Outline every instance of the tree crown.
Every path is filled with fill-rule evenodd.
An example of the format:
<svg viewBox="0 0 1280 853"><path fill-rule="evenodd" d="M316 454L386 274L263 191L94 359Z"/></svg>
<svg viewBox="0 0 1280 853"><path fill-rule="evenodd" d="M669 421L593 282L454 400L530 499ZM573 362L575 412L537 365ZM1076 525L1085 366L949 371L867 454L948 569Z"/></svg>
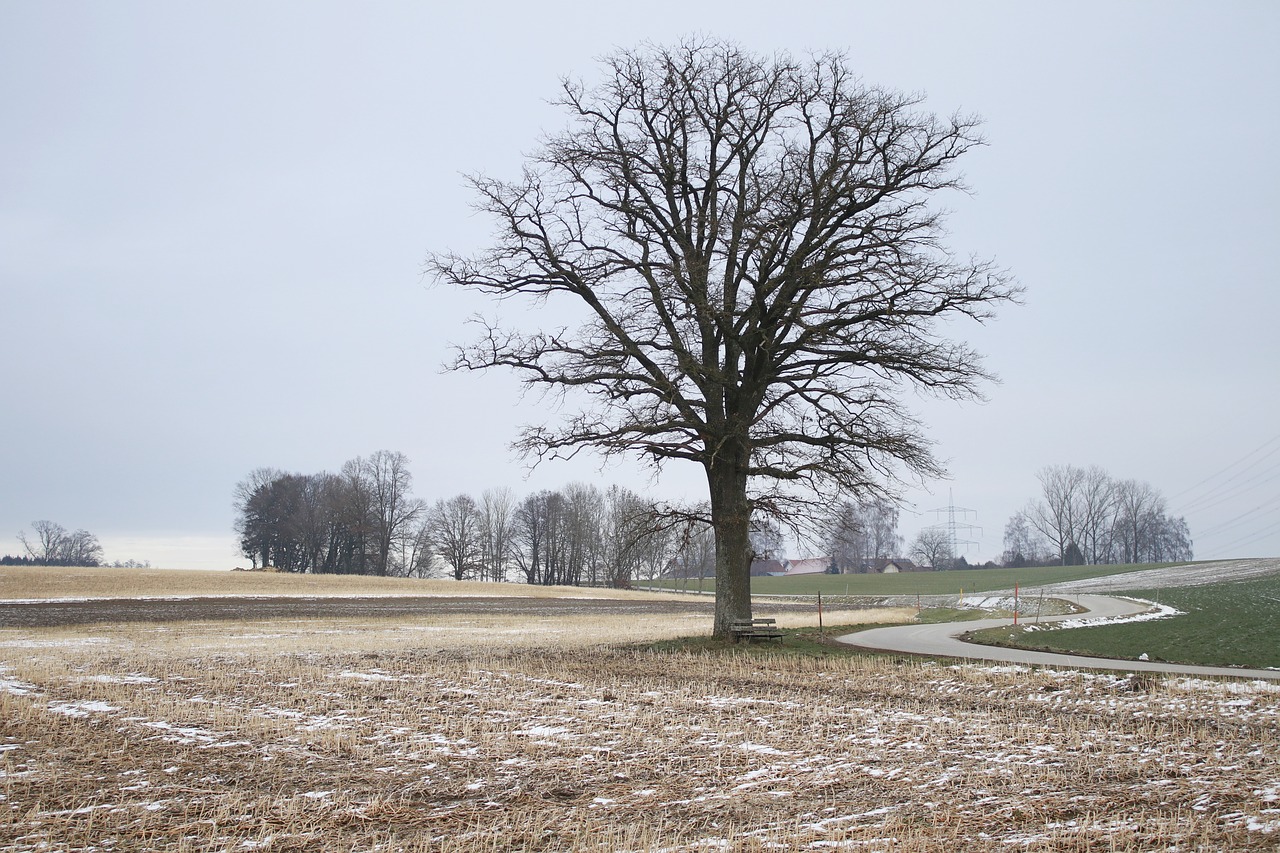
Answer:
<svg viewBox="0 0 1280 853"><path fill-rule="evenodd" d="M976 396L986 375L974 350L940 335L938 320L955 314L986 321L997 303L1017 299L1017 284L988 261L955 258L943 244L940 214L928 202L937 191L961 187L954 163L982 140L974 117L938 118L920 110L920 98L862 85L839 54L758 57L722 41L691 40L672 48L650 46L608 57L603 81L592 88L567 79L558 103L570 114L568 129L547 139L516 182L472 177L479 208L499 222L496 243L478 256L432 255L427 268L440 281L510 297L572 303L585 314L577 327L523 331L483 320L481 339L458 350L455 369L512 368L532 387L585 393L587 401L558 423L526 427L516 446L537 458L572 454L587 446L609 454L640 451L657 464L672 458L731 465L756 484L757 503L780 483L833 488L855 493L882 490L900 464L921 477L942 473L919 424L899 398L907 386L956 397Z"/></svg>

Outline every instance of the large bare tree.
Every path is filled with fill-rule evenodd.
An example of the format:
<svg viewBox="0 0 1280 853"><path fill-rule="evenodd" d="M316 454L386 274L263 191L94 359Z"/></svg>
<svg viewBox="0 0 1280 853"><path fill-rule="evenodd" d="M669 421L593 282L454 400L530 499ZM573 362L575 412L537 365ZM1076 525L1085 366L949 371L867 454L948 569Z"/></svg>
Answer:
<svg viewBox="0 0 1280 853"><path fill-rule="evenodd" d="M942 472L920 424L901 399L911 386L958 398L974 397L985 375L975 351L946 337L942 322L953 315L987 320L997 304L1017 297L1017 287L1006 273L985 261L953 256L931 196L960 186L955 163L982 140L973 116L941 118L922 110L920 98L861 84L839 54L758 57L725 42L697 38L670 48L649 45L604 59L604 79L592 86L566 79L558 102L569 114L568 129L545 140L517 181L472 177L479 208L498 222L494 246L475 257L433 254L426 265L436 280L508 298L526 298L563 312L550 328L510 327L483 320L480 340L459 350L456 369L512 368L530 385L570 396L563 421L526 427L516 445L535 459L571 455L588 446L606 455L638 453L658 466L671 459L692 461L705 469L717 549L715 634L725 636L732 621L750 616L750 531L753 512L780 512L816 489L862 497L892 492L902 472L928 477Z"/></svg>

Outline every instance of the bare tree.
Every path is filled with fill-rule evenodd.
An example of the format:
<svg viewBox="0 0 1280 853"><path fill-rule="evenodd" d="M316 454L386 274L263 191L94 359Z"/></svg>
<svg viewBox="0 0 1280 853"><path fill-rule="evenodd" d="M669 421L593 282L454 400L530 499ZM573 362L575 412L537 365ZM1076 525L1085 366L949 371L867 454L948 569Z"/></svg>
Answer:
<svg viewBox="0 0 1280 853"><path fill-rule="evenodd" d="M480 509L473 498L463 493L449 499L438 501L431 510L431 533L437 554L448 564L453 578L460 581L475 577L482 556L481 517Z"/></svg>
<svg viewBox="0 0 1280 853"><path fill-rule="evenodd" d="M483 579L500 582L507 580L507 572L514 555L516 530L514 516L515 501L512 491L507 488L485 490L480 501L482 548Z"/></svg>
<svg viewBox="0 0 1280 853"><path fill-rule="evenodd" d="M1148 483L1125 479L1115 484L1116 507L1114 528L1115 558L1124 563L1179 561L1193 559L1192 543L1185 519L1168 517L1164 496Z"/></svg>
<svg viewBox="0 0 1280 853"><path fill-rule="evenodd" d="M894 557L901 546L901 537L897 534L898 510L891 502L883 500L860 502L846 500L838 503L829 510L824 520L823 542L840 572L867 572L873 561Z"/></svg>
<svg viewBox="0 0 1280 853"><path fill-rule="evenodd" d="M652 504L630 490L614 485L604 493L604 511L602 515L601 538L604 563L603 583L617 587L627 587L634 580L646 575L651 580L665 558L670 559L670 554L665 554L667 537Z"/></svg>
<svg viewBox="0 0 1280 853"><path fill-rule="evenodd" d="M781 559L785 554L785 539L781 526L773 519L766 517L753 520L749 535L751 544L753 561L760 560Z"/></svg>
<svg viewBox="0 0 1280 853"><path fill-rule="evenodd" d="M674 577L686 580L696 578L701 590L704 578L715 573L718 550L715 530L712 526L694 521L685 525L680 536L680 546L672 566Z"/></svg>
<svg viewBox="0 0 1280 853"><path fill-rule="evenodd" d="M1034 530L1046 539L1057 554L1059 564L1067 565L1069 552L1078 548L1080 536L1080 516L1079 493L1086 471L1073 465L1046 467L1036 474L1042 488L1042 498L1029 504L1023 513Z"/></svg>
<svg viewBox="0 0 1280 853"><path fill-rule="evenodd" d="M1110 559L1115 522L1116 495L1114 482L1104 470L1097 466L1092 466L1082 472L1077 492L1078 510L1078 544L1087 564L1107 563Z"/></svg>
<svg viewBox="0 0 1280 853"><path fill-rule="evenodd" d="M101 563L103 556L103 550L96 536L83 529L78 529L63 539L60 555L61 560L68 566L97 566Z"/></svg>
<svg viewBox="0 0 1280 853"><path fill-rule="evenodd" d="M927 527L920 531L913 543L911 549L911 556L922 565L927 565L940 570L950 568L955 556L953 551L949 533L944 529L937 527Z"/></svg>
<svg viewBox="0 0 1280 853"><path fill-rule="evenodd" d="M570 483L562 491L564 498L563 522L559 528L563 543L564 569L561 582L573 585L585 584L595 586L600 584L604 569L601 533L603 506L603 496L600 490L594 486L582 483Z"/></svg>
<svg viewBox="0 0 1280 853"><path fill-rule="evenodd" d="M528 584L543 584L544 571L546 560L546 550L548 505L551 499L551 493L545 490L525 497L516 507L515 516L517 548L515 554L516 562Z"/></svg>
<svg viewBox="0 0 1280 853"><path fill-rule="evenodd" d="M426 568L417 561L430 559L419 549L414 548L415 522L425 512L422 502L408 494L412 481L405 454L380 450L368 458L358 457L344 464L340 474L288 474L272 468L258 468L235 487L236 523L243 553L255 563L293 572L376 574L419 574Z"/></svg>
<svg viewBox="0 0 1280 853"><path fill-rule="evenodd" d="M42 565L81 566L99 566L103 557L103 550L96 536L81 528L71 533L60 524L47 520L32 521L32 535L28 536L25 530L18 533L17 537L32 562Z"/></svg>
<svg viewBox="0 0 1280 853"><path fill-rule="evenodd" d="M643 521L643 529L633 548L635 567L635 577L641 580L651 581L659 577L665 572L673 557L677 537L675 525L668 523L655 505L647 504L645 510L647 516Z"/></svg>
<svg viewBox="0 0 1280 853"><path fill-rule="evenodd" d="M372 574L385 576L390 573L392 556L403 537L407 536L414 521L425 509L422 502L411 497L412 477L408 467L409 460L405 453L381 450L374 453L366 460L358 458L354 461L363 471L363 478L369 490L369 517L374 543Z"/></svg>
<svg viewBox="0 0 1280 853"><path fill-rule="evenodd" d="M66 529L61 525L48 520L36 520L31 525L35 537L28 537L25 530L18 533L18 539L31 559L47 566L56 560L63 540L67 533Z"/></svg>
<svg viewBox="0 0 1280 853"><path fill-rule="evenodd" d="M410 533L402 542L403 555L401 561L401 569L406 577L425 578L431 576L434 568L435 546L432 536L432 513L428 510L420 515L412 527Z"/></svg>
<svg viewBox="0 0 1280 853"><path fill-rule="evenodd" d="M1005 550L1001 560L1005 566L1016 567L1033 566L1047 564L1051 559L1048 553L1050 547L1044 537L1032 526L1025 512L1016 512L1006 524L1004 535Z"/></svg>
<svg viewBox="0 0 1280 853"><path fill-rule="evenodd" d="M620 52L606 59L604 81L592 88L567 79L558 102L570 115L569 129L547 140L515 183L475 176L478 207L498 220L498 244L476 258L432 254L427 268L440 281L504 297L573 305L584 319L579 327L524 331L483 322L480 341L458 353L455 369L512 368L532 387L580 395L564 422L527 427L516 446L537 459L573 454L588 446L608 455L636 453L658 465L675 458L704 468L717 549L715 634L725 636L734 620L750 617L750 530L753 513L781 513L818 489L861 495L892 492L901 468L924 477L942 473L919 423L901 399L906 386L956 398L974 397L986 376L973 349L945 338L947 317L990 318L995 305L1018 296L1009 275L985 261L955 258L944 245L941 216L929 203L935 192L961 187L955 163L982 141L974 117L939 118L920 109L920 98L862 85L839 54L760 57L723 42L701 40Z"/></svg>

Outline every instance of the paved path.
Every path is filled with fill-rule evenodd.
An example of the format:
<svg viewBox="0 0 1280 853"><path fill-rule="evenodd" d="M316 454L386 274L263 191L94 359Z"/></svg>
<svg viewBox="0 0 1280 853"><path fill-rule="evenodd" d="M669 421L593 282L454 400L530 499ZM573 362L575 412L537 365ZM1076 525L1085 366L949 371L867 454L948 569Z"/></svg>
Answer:
<svg viewBox="0 0 1280 853"><path fill-rule="evenodd" d="M988 619L963 622L900 626L872 629L839 637L839 642L874 650L998 662L1045 665L1068 668L1101 669L1156 672L1197 676L1222 676L1240 678L1280 680L1280 671L1273 670L1202 666L1098 658L978 645L960 640L959 635L980 629L1012 625L1013 619ZM1110 617L1130 615L1148 610L1149 605L1106 595L1078 595L1078 603L1088 610L1089 617ZM1040 621L1079 618L1079 613L1067 616L1045 617Z"/></svg>

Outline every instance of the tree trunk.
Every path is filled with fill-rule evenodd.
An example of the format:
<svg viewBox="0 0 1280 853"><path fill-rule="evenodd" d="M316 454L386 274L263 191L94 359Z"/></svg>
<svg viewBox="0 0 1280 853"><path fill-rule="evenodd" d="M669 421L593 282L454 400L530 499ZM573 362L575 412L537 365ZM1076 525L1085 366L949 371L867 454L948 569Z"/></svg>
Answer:
<svg viewBox="0 0 1280 853"><path fill-rule="evenodd" d="M733 621L750 619L752 615L751 605L750 570L752 551L749 537L751 509L747 496L746 465L720 454L706 465L709 488L712 522L715 534L716 559L714 636L728 639Z"/></svg>

